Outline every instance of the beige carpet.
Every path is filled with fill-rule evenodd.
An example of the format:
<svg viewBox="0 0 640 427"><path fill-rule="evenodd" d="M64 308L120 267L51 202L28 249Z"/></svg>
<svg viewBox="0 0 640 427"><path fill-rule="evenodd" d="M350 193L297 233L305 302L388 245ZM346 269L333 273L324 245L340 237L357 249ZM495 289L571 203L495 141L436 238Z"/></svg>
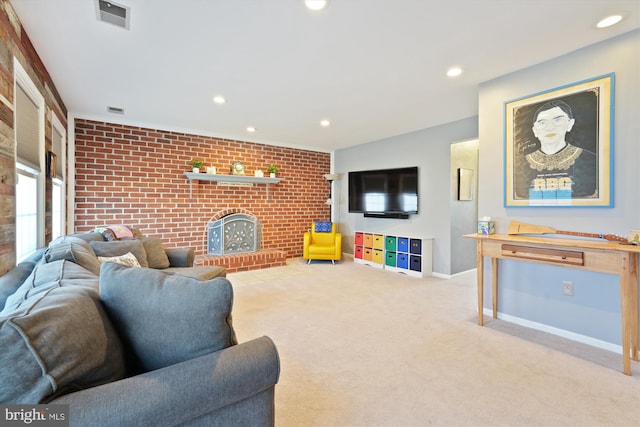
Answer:
<svg viewBox="0 0 640 427"><path fill-rule="evenodd" d="M315 263L308 266L301 259L290 260L287 266L228 275L235 288L234 324L241 343L264 334L275 340L281 359L281 376L276 391L276 423L278 427L303 426L640 426L640 365L632 361L633 377L622 375L622 356L485 317L485 327L477 327L475 274L449 280L432 278L420 279L383 271L346 260L339 264Z"/></svg>

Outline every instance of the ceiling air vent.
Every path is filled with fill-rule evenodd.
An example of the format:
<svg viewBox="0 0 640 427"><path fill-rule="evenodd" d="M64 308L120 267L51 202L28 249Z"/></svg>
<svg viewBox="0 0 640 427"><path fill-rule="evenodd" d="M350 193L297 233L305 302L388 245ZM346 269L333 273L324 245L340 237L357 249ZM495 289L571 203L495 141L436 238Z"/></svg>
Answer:
<svg viewBox="0 0 640 427"><path fill-rule="evenodd" d="M120 27L129 30L130 16L130 10L127 6L120 5L110 1L100 0L96 0L96 8L98 20L112 24Z"/></svg>
<svg viewBox="0 0 640 427"><path fill-rule="evenodd" d="M108 105L107 110L109 113L118 114L124 114L124 109L122 108L109 106Z"/></svg>

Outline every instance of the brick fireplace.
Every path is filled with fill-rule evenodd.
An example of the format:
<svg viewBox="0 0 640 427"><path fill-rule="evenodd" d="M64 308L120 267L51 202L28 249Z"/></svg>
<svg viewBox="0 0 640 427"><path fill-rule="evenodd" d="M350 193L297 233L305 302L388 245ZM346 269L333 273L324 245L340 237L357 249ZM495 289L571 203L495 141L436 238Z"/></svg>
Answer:
<svg viewBox="0 0 640 427"><path fill-rule="evenodd" d="M138 228L147 236L161 238L166 247L191 247L195 249L197 262L202 265L215 263L226 266L230 272L285 264L286 259L302 256L303 235L313 221L330 221L330 207L324 203L329 195L329 182L322 176L330 171L330 154L321 152L153 129L75 118L75 232L84 232L103 225L124 224ZM252 254L208 256L206 225L213 214L245 213L257 217L263 225L260 249ZM187 163L193 157L203 158L206 166L216 166L219 174L228 174L232 162L242 160L248 175L271 164L279 164L281 183L268 185L232 186L204 181L189 181L183 174L191 169Z"/></svg>
<svg viewBox="0 0 640 427"><path fill-rule="evenodd" d="M207 224L207 255L219 256L224 255L256 252L260 249L262 237L262 225L258 218L252 215L243 213L233 213L214 220L210 220Z"/></svg>
<svg viewBox="0 0 640 427"><path fill-rule="evenodd" d="M285 265L286 261L286 254L280 250L261 249L262 243L262 223L256 216L244 209L224 209L215 214L206 224L207 242L207 253L196 258L196 265L211 265L222 266L231 272Z"/></svg>

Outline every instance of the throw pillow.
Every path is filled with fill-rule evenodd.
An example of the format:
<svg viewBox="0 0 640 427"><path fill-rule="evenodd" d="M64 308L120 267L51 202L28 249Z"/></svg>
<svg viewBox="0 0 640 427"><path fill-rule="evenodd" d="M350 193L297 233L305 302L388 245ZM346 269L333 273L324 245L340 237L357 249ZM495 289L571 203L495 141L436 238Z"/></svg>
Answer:
<svg viewBox="0 0 640 427"><path fill-rule="evenodd" d="M143 237L142 233L138 229L129 227L122 225L114 225L104 228L96 228L103 236L104 240L109 241L123 240Z"/></svg>
<svg viewBox="0 0 640 427"><path fill-rule="evenodd" d="M106 263L101 266L100 281L100 294L104 305L131 357L131 364L143 371L154 370L187 360L237 344L231 316L233 293L231 284L226 278L217 278L207 281L201 281L187 276L166 274L160 271L151 269L146 270L128 267L113 263Z"/></svg>
<svg viewBox="0 0 640 427"><path fill-rule="evenodd" d="M112 225L108 227L107 228L107 229L112 231L116 239L128 238L132 238L134 237L133 233L127 226L123 225Z"/></svg>
<svg viewBox="0 0 640 427"><path fill-rule="evenodd" d="M36 294L18 309L0 311L0 365L1 369L0 394L0 403L24 404L45 403L60 395L86 388L118 380L124 377L125 367L122 346L99 301L82 287L52 287L46 292Z"/></svg>
<svg viewBox="0 0 640 427"><path fill-rule="evenodd" d="M331 232L332 230L332 222L316 222L315 225L315 232Z"/></svg>
<svg viewBox="0 0 640 427"><path fill-rule="evenodd" d="M44 255L45 262L48 263L64 259L75 263L98 275L100 268L100 263L88 242L80 238L71 236L61 236L50 244Z"/></svg>
<svg viewBox="0 0 640 427"><path fill-rule="evenodd" d="M121 256L109 257L98 257L99 263L110 262L114 262L123 265L131 266L136 267L141 267L136 257L130 252Z"/></svg>
<svg viewBox="0 0 640 427"><path fill-rule="evenodd" d="M150 268L161 269L170 267L170 262L162 243L161 239L157 238L143 238L141 240L147 255L147 261Z"/></svg>
<svg viewBox="0 0 640 427"><path fill-rule="evenodd" d="M123 255L129 252L133 253L142 267L148 267L147 256L143 243L139 240L126 240L122 241L94 241L88 242L97 256L106 257L113 257Z"/></svg>

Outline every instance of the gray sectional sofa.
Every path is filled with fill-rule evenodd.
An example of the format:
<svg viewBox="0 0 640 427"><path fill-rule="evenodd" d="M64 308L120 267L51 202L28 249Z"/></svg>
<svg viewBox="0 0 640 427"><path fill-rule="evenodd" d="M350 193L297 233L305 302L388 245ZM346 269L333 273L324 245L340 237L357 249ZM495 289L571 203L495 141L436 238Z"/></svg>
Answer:
<svg viewBox="0 0 640 427"><path fill-rule="evenodd" d="M145 237L139 230L133 228L133 234L137 237L119 240L106 240L111 238L109 233L92 232L75 234L71 236L66 236L60 239L72 237L83 239L88 242L97 256L107 257L122 256L129 252L133 254L142 266L161 270L167 273L178 273L201 279L209 279L226 276L226 268L217 266L194 266L195 253L193 248L184 247L176 248L164 248L161 239Z"/></svg>
<svg viewBox="0 0 640 427"><path fill-rule="evenodd" d="M184 425L205 426L266 426L274 424L274 392L280 369L277 348L267 336L238 344L232 322L233 287L222 272L189 267L188 252L166 253L170 265L163 268L148 268L161 263L149 256L142 260L141 239L128 246L119 242L107 242L85 235L60 238L0 278L0 404L68 404L70 426ZM116 258L137 252L136 261L147 268L124 265L129 261ZM155 252L148 242L144 253ZM162 266L168 263L160 256ZM174 264L178 258L185 262Z"/></svg>

